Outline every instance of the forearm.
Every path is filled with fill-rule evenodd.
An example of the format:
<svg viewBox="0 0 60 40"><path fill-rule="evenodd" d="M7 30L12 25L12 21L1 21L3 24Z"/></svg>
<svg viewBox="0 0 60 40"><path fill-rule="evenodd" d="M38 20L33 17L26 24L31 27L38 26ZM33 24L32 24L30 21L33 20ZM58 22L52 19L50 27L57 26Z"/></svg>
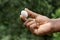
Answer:
<svg viewBox="0 0 60 40"><path fill-rule="evenodd" d="M56 19L51 19L52 21L51 22L55 32L60 32L60 18Z"/></svg>

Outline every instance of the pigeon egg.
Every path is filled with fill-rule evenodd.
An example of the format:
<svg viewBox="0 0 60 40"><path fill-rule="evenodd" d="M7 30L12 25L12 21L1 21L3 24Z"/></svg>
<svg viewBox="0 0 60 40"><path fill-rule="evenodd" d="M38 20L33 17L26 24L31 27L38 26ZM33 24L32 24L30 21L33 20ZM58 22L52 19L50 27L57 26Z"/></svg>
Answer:
<svg viewBox="0 0 60 40"><path fill-rule="evenodd" d="M27 17L28 17L28 13L24 10L22 10L21 13L22 16Z"/></svg>

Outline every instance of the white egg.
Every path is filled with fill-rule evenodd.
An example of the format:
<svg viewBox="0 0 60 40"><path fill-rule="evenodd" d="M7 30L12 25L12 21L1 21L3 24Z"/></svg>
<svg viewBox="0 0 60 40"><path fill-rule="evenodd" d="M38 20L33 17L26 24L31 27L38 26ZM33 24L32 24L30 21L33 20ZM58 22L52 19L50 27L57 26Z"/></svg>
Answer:
<svg viewBox="0 0 60 40"><path fill-rule="evenodd" d="M27 17L28 17L28 13L24 10L22 10L21 13L22 16Z"/></svg>

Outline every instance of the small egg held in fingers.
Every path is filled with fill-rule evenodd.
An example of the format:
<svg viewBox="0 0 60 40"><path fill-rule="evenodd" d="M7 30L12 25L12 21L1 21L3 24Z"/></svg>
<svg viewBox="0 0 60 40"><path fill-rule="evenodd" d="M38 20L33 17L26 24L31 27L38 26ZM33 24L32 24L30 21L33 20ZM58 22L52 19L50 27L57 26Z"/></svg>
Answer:
<svg viewBox="0 0 60 40"><path fill-rule="evenodd" d="M28 13L24 10L22 10L21 13L22 16L27 17L28 17Z"/></svg>

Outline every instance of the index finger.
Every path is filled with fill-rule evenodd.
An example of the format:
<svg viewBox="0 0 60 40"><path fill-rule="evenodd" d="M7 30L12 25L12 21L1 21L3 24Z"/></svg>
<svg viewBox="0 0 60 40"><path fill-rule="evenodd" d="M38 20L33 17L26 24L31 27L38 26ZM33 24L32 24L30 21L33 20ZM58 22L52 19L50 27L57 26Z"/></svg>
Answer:
<svg viewBox="0 0 60 40"><path fill-rule="evenodd" d="M30 10L26 8L25 7L25 11L27 11L28 15L29 16L33 18L36 18L39 14L36 13L31 11L32 10Z"/></svg>
<svg viewBox="0 0 60 40"><path fill-rule="evenodd" d="M26 19L28 18L23 17L25 16L20 15L20 18L24 21L28 20Z"/></svg>

